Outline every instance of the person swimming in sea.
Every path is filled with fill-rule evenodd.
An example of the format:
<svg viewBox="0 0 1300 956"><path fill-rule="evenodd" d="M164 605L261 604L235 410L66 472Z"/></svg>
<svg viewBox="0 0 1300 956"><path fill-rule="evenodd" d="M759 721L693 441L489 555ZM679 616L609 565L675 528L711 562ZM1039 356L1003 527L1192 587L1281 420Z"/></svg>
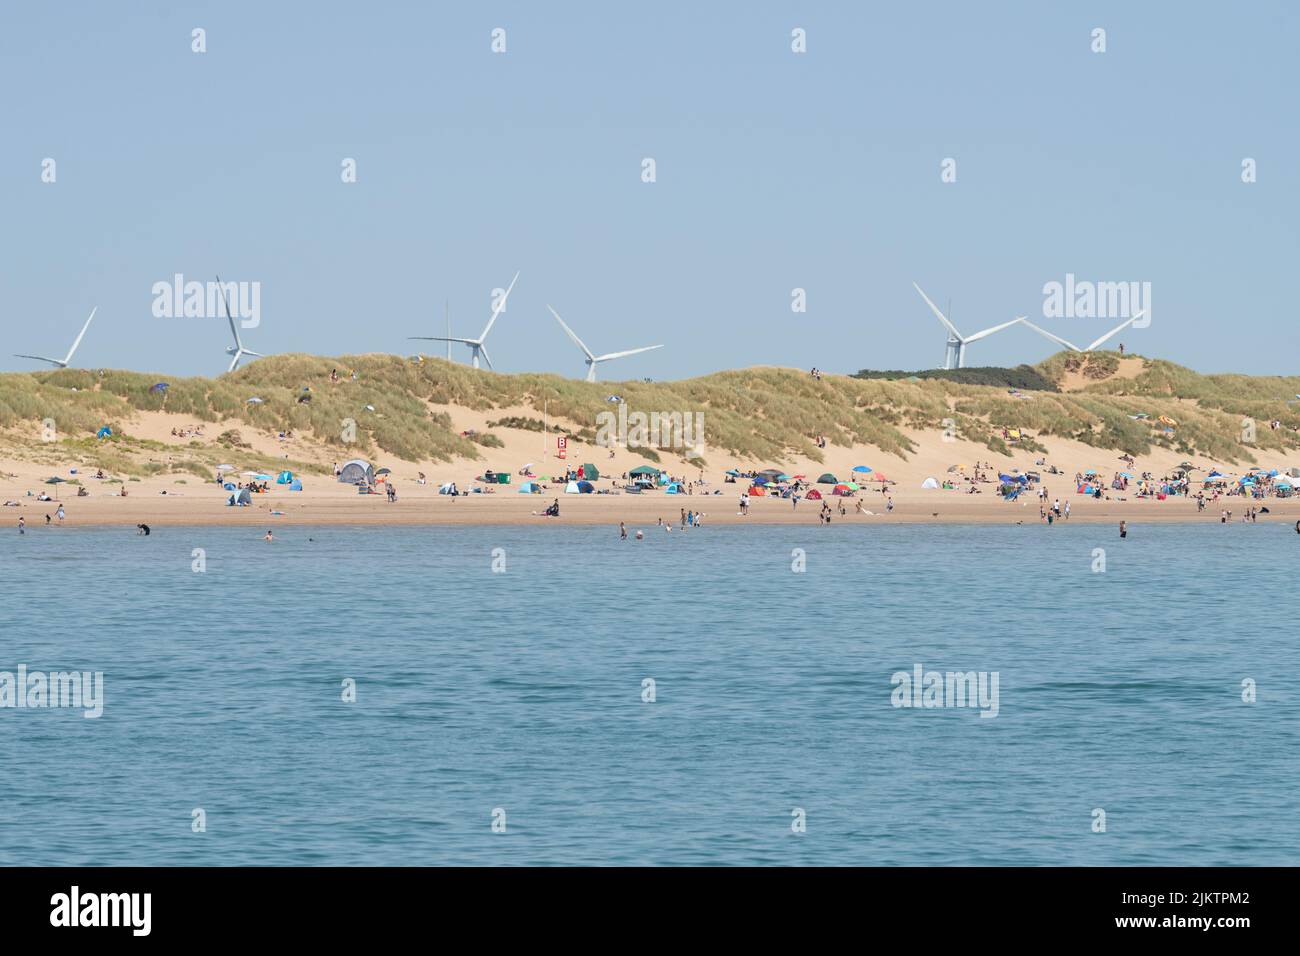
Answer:
<svg viewBox="0 0 1300 956"><path fill-rule="evenodd" d="M1126 521L1121 521L1119 527L1119 536L1122 538L1126 538L1127 534L1126 525Z"/></svg>
<svg viewBox="0 0 1300 956"><path fill-rule="evenodd" d="M273 534L272 530L268 530L264 538L265 541L269 542L273 541Z"/></svg>
<svg viewBox="0 0 1300 956"><path fill-rule="evenodd" d="M146 524L141 523L137 525L137 534L140 535L146 536L150 535L151 531L150 527Z"/></svg>

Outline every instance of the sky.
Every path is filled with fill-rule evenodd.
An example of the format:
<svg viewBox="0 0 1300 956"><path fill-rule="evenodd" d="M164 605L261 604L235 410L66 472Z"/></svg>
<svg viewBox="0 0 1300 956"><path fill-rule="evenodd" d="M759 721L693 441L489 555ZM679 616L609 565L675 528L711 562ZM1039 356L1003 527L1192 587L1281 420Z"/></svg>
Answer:
<svg viewBox="0 0 1300 956"><path fill-rule="evenodd" d="M1292 3L922 2L389 3L112 2L0 6L0 273L6 341L0 371L41 368L9 352L62 356L93 306L99 310L73 364L203 376L225 371L230 332L222 317L155 317L153 284L173 279L259 282L261 323L240 333L259 352L446 354L407 336L444 334L447 302L455 335L476 336L490 315L492 291L521 276L486 344L497 370L584 374L582 357L546 310L550 304L597 353L663 343L665 348L601 366L601 377L673 379L758 364L842 371L929 368L943 363L945 333L911 285L918 283L965 334L1021 316L1083 345L1117 323L1104 317L1044 318L1044 285L1052 281L1150 282L1150 326L1125 330L1112 344L1208 371L1296 374L1300 343L1294 290L1300 186L1300 5ZM969 345L967 365L1036 363L1056 347L1021 325ZM343 182L343 160L356 160L356 182ZM206 52L192 51L194 29L205 30ZM804 30L807 52L793 52L793 30ZM805 289L806 311L793 311L793 289ZM1256 182L1243 182L1244 159L1254 160Z"/></svg>

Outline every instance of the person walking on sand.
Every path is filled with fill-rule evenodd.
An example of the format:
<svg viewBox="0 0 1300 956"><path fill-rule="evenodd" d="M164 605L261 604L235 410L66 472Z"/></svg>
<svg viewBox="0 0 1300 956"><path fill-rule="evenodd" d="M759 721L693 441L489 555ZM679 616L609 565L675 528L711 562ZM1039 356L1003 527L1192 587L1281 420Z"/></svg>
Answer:
<svg viewBox="0 0 1300 956"><path fill-rule="evenodd" d="M56 516L60 524L62 524L65 518L64 507L60 503L56 512Z"/></svg>
<svg viewBox="0 0 1300 956"><path fill-rule="evenodd" d="M887 512L892 513L894 506L892 500L892 496L887 498L887 503L886 508Z"/></svg>

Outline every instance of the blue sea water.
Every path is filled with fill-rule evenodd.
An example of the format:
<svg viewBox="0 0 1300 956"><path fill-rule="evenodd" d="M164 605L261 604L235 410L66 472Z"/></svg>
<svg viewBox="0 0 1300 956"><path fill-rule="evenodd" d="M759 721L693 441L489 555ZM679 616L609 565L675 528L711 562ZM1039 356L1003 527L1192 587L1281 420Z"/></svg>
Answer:
<svg viewBox="0 0 1300 956"><path fill-rule="evenodd" d="M0 537L0 669L103 671L104 715L87 720L75 709L0 709L0 864L1294 864L1300 861L1297 584L1300 537L1286 524L1134 526L1123 542L1109 525L709 527L621 542L611 527L279 528L274 544L245 529L160 527L148 538L120 529L37 528ZM924 669L999 672L998 716L967 708L895 708L891 674ZM342 701L344 679L356 680L356 702ZM1243 702L1243 680L1256 681L1257 701ZM206 832L191 831L194 808L205 812ZM1095 808L1106 811L1106 833L1093 832ZM792 832L795 808L806 814L806 833ZM642 701L644 678L655 680L655 701ZM206 571L194 572L194 548L205 549ZM1094 548L1105 548L1106 571L1096 574ZM795 548L806 554L806 573L794 573ZM504 811L505 833L492 831L495 810Z"/></svg>

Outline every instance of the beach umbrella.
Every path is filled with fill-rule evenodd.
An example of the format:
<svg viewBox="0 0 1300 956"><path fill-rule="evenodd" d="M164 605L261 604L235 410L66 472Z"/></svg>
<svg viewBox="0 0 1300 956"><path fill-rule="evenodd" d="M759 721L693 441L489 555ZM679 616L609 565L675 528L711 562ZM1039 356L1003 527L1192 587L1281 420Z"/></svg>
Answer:
<svg viewBox="0 0 1300 956"><path fill-rule="evenodd" d="M1125 478L1132 479L1135 477L1131 473L1125 472L1118 472L1119 476Z"/></svg>
<svg viewBox="0 0 1300 956"><path fill-rule="evenodd" d="M637 475L649 475L656 476L660 474L660 470L652 466L647 465L643 465L630 470L629 474L636 476Z"/></svg>
<svg viewBox="0 0 1300 956"><path fill-rule="evenodd" d="M246 400L246 404L261 404L265 402L262 398L254 396Z"/></svg>
<svg viewBox="0 0 1300 956"><path fill-rule="evenodd" d="M381 468L374 473L377 475L388 475L392 473L390 468Z"/></svg>
<svg viewBox="0 0 1300 956"><path fill-rule="evenodd" d="M47 484L52 484L65 483L66 480L58 476L54 476L49 478L44 482Z"/></svg>
<svg viewBox="0 0 1300 956"><path fill-rule="evenodd" d="M773 479L765 475L758 475L753 481L753 485L764 485L773 480Z"/></svg>
<svg viewBox="0 0 1300 956"><path fill-rule="evenodd" d="M229 464L220 464L217 466L217 470L222 472L226 472L234 470L234 466Z"/></svg>
<svg viewBox="0 0 1300 956"><path fill-rule="evenodd" d="M871 474L871 479L882 483L888 480L884 474L878 471Z"/></svg>
<svg viewBox="0 0 1300 956"><path fill-rule="evenodd" d="M169 387L169 383L163 382L158 382L151 386L149 390L152 393L164 393Z"/></svg>
<svg viewBox="0 0 1300 956"><path fill-rule="evenodd" d="M853 482L846 483L848 488L853 491L859 490L859 485Z"/></svg>
<svg viewBox="0 0 1300 956"><path fill-rule="evenodd" d="M729 469L724 473L729 476L737 477L741 474L738 470L733 468L734 469Z"/></svg>
<svg viewBox="0 0 1300 956"><path fill-rule="evenodd" d="M869 467L864 465L855 466L851 471L864 474L869 474L873 470Z"/></svg>

